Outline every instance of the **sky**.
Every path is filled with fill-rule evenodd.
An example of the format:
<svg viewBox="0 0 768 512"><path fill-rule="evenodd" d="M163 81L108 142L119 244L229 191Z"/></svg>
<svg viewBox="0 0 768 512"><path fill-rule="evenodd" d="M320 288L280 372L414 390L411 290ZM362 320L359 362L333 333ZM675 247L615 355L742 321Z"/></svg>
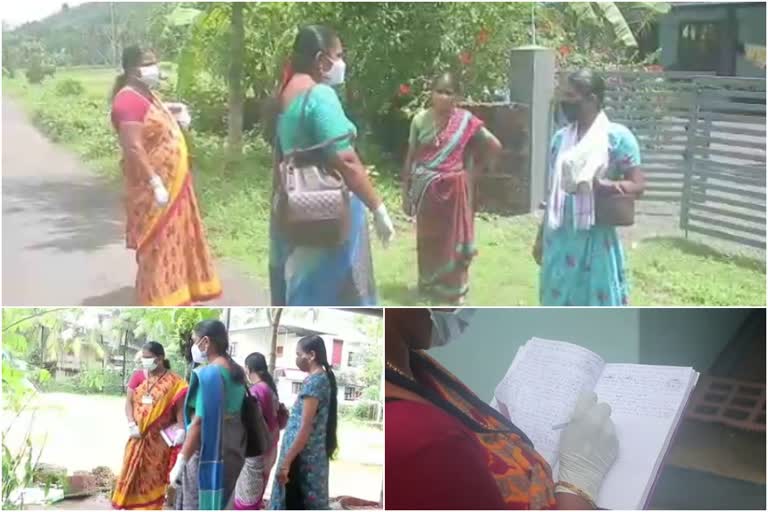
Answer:
<svg viewBox="0 0 768 512"><path fill-rule="evenodd" d="M70 8L86 2L82 1L71 1L65 2L61 0L38 0L30 1L28 0L22 1L15 0L3 2L1 12L2 21L14 26L20 25L27 22L40 20L59 11L63 3L68 3Z"/></svg>

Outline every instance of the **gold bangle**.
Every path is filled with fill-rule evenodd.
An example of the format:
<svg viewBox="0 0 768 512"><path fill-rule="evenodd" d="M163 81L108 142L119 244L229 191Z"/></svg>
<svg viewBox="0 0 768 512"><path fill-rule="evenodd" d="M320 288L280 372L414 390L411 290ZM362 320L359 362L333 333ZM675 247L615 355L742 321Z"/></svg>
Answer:
<svg viewBox="0 0 768 512"><path fill-rule="evenodd" d="M565 490L578 496L585 500L591 507L593 509L597 509L597 506L594 500L585 492L581 489L570 483L562 481L558 481L555 487L555 492L558 492L557 488L561 487Z"/></svg>

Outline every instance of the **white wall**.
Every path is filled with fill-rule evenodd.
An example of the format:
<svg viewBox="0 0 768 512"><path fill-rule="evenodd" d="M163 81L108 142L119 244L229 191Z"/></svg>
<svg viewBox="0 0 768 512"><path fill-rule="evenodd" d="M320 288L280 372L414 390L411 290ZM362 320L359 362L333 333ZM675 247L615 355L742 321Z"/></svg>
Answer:
<svg viewBox="0 0 768 512"><path fill-rule="evenodd" d="M640 309L640 363L694 366L699 372L706 372L711 366L727 344L734 336L752 310L739 308L720 308L714 309L698 308L669 308Z"/></svg>
<svg viewBox="0 0 768 512"><path fill-rule="evenodd" d="M237 345L233 359L243 365L246 357L253 352L260 352L268 358L271 345L272 331L270 327L242 330L235 330L230 332L230 342ZM276 358L276 369L297 369L295 362L296 356L296 347L301 337L294 334L280 334L277 342L278 347L282 347L282 357ZM359 342L349 342L342 340L342 370L358 372L362 371L362 367L348 368L350 351L361 357L366 348ZM293 404L296 398L292 391L294 381L287 378L279 378L276 382L281 401L289 406ZM338 338L331 335L323 335L329 359L333 357L333 340ZM339 403L353 403L344 401L345 386L339 384L337 396Z"/></svg>
<svg viewBox="0 0 768 512"><path fill-rule="evenodd" d="M464 336L447 347L431 350L430 354L435 357L482 398L488 400L492 397L495 387L507 370L520 346L533 336L576 343L598 354L608 362L691 366L705 373L733 337L751 310L744 308L711 309L703 308L644 308L640 309L616 308L567 309L563 308L479 309Z"/></svg>
<svg viewBox="0 0 768 512"><path fill-rule="evenodd" d="M577 343L597 353L609 362L636 363L639 357L639 310L626 308L607 309L555 308L495 308L478 310L464 336L447 347L431 350L430 354L434 356L482 398L490 401L496 386L506 372L520 346L533 336Z"/></svg>

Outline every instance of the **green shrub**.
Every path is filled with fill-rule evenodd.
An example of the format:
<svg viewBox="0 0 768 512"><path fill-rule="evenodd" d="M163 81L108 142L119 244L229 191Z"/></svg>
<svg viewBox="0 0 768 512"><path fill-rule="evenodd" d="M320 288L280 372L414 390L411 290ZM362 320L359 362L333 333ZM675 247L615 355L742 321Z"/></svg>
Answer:
<svg viewBox="0 0 768 512"><path fill-rule="evenodd" d="M228 91L226 83L221 79L217 79L206 73L200 73L195 80L181 90L181 99L190 105L193 125L196 130L212 133L226 134L227 126L228 104Z"/></svg>
<svg viewBox="0 0 768 512"><path fill-rule="evenodd" d="M52 379L41 386L42 390L46 392L54 392L80 394L96 394L119 395L123 394L123 386L122 371L110 369L93 368L89 369L85 369L76 374L57 379ZM129 375L134 370L127 370L126 374Z"/></svg>
<svg viewBox="0 0 768 512"><path fill-rule="evenodd" d="M379 404L377 402L367 401L359 401L351 404L341 404L339 407L339 412L341 416L345 418L368 422L372 422L377 421L378 417Z"/></svg>
<svg viewBox="0 0 768 512"><path fill-rule="evenodd" d="M46 86L34 105L32 118L34 123L53 141L74 144L78 152L88 159L94 160L110 157L119 158L119 148L116 137L109 122L108 108L106 104L81 95L69 97L67 102L61 102L59 94L59 85L52 87ZM69 84L66 88L73 87Z"/></svg>
<svg viewBox="0 0 768 512"><path fill-rule="evenodd" d="M28 82L32 84L39 84L43 82L46 77L54 77L56 70L55 66L45 65L37 63L33 63L25 72Z"/></svg>
<svg viewBox="0 0 768 512"><path fill-rule="evenodd" d="M64 79L64 80L57 82L55 89L56 94L60 96L79 96L84 94L85 90L84 86L80 81L73 79Z"/></svg>

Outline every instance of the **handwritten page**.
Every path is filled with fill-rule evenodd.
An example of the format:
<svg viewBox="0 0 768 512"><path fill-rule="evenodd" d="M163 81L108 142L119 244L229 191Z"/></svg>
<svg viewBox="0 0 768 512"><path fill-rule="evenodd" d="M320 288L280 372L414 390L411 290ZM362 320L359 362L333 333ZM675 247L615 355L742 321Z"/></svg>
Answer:
<svg viewBox="0 0 768 512"><path fill-rule="evenodd" d="M533 338L519 350L509 370L497 387L494 398L495 406L530 437L537 451L554 467L556 462L561 431L551 429L554 425L568 421L581 390L594 389L604 364L602 359L590 351L576 345Z"/></svg>
<svg viewBox="0 0 768 512"><path fill-rule="evenodd" d="M619 442L619 457L604 481L598 501L599 507L611 509L636 509L644 507L676 427L680 420L686 404L698 378L698 373L688 367L655 366L626 364L606 364L595 389L600 401L610 404Z"/></svg>
<svg viewBox="0 0 768 512"><path fill-rule="evenodd" d="M534 443L534 447L549 463L557 480L559 441L562 430L552 430L553 426L569 421L581 390L595 390L599 401L610 404L619 442L619 457L603 483L597 505L607 509L639 509L645 506L676 428L698 379L698 374L693 368L628 364L607 364L596 354L575 344L534 338L520 348L506 374L495 390L492 405L526 433Z"/></svg>

